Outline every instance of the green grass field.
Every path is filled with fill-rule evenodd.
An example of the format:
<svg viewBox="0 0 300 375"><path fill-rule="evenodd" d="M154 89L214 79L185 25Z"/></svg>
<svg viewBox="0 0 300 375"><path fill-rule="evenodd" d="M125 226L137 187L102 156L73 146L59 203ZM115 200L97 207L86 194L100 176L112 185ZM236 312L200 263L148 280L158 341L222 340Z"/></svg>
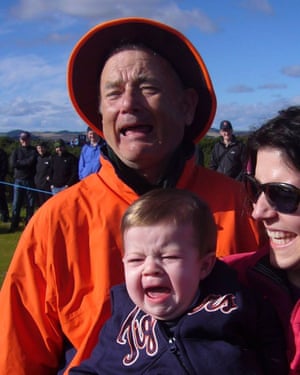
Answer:
<svg viewBox="0 0 300 375"><path fill-rule="evenodd" d="M0 288L1 286L3 281L8 267L15 249L17 243L22 232L21 230L14 233L7 233L8 230L10 225L9 223L4 223L0 222Z"/></svg>

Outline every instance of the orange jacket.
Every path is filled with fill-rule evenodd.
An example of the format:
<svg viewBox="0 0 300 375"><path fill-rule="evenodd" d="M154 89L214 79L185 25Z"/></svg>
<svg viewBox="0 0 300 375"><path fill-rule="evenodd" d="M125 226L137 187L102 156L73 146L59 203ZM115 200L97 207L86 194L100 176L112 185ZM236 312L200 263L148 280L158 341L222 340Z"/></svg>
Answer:
<svg viewBox="0 0 300 375"><path fill-rule="evenodd" d="M90 354L91 350L97 341L99 331L103 323L110 315L109 291L111 286L123 282L122 252L119 225L123 212L137 197L136 193L119 179L110 163L103 159L100 173L90 176L48 200L33 216L22 235L14 255L0 294L0 374L11 375L41 375L56 374L64 351L64 343L67 339L77 351L71 365L75 365ZM258 234L252 221L247 218L241 184L223 175L202 167L195 166L194 160L189 160L176 187L192 190L209 202L219 229L217 256L255 249L258 244Z"/></svg>

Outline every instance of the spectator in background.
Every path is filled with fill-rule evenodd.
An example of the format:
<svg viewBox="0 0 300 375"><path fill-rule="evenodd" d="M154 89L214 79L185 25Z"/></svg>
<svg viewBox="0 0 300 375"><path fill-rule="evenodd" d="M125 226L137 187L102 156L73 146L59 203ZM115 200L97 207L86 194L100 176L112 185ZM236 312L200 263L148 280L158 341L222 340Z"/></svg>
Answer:
<svg viewBox="0 0 300 375"><path fill-rule="evenodd" d="M89 126L87 129L87 143L82 147L79 160L78 172L80 180L89 175L96 172L100 169L101 165L100 160L100 154L101 152L100 147L103 142L101 137L92 129Z"/></svg>
<svg viewBox="0 0 300 375"><path fill-rule="evenodd" d="M230 121L225 120L220 122L220 140L213 146L210 165L211 169L224 174L237 180L241 180L244 169L245 160L245 156L246 152L244 143L236 138L236 137L233 133L233 129L232 125Z"/></svg>
<svg viewBox="0 0 300 375"><path fill-rule="evenodd" d="M52 158L52 167L50 183L51 190L53 195L54 195L61 191L78 182L78 159L74 155L67 151L66 146L64 140L60 139L54 142L55 154Z"/></svg>
<svg viewBox="0 0 300 375"><path fill-rule="evenodd" d="M6 195L5 179L8 172L8 156L6 152L2 149L0 147L0 213L1 217L0 217L3 222L8 222L9 218L9 213Z"/></svg>
<svg viewBox="0 0 300 375"><path fill-rule="evenodd" d="M36 172L34 177L35 187L40 191L36 192L36 199L37 207L40 207L45 201L51 197L50 178L51 174L52 162L52 157L50 153L47 149L47 144L44 142L40 142L36 144L36 149L38 154L37 159Z"/></svg>
<svg viewBox="0 0 300 375"><path fill-rule="evenodd" d="M37 153L35 147L31 146L31 133L24 131L20 133L19 140L21 146L14 150L11 156L10 163L14 171L14 188L13 192L12 215L10 231L11 233L18 229L20 218L20 212L25 198L26 200L26 209L25 226L34 213L35 193L32 189L34 188L34 179L37 157Z"/></svg>

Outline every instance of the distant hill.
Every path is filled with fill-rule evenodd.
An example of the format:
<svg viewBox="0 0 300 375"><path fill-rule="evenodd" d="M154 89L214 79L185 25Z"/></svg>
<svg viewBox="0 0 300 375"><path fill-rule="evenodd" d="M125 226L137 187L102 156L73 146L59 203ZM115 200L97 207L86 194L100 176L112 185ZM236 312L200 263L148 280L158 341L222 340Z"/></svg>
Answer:
<svg viewBox="0 0 300 375"><path fill-rule="evenodd" d="M70 142L76 138L80 135L85 135L85 132L72 132L65 130L64 130L57 132L53 132L49 131L47 132L43 132L35 131L31 132L32 139L41 139L47 141L54 141L60 138L67 142ZM21 129L17 129L4 133L0 133L0 136L5 137L14 138L12 139L17 139L19 138L19 134L24 130Z"/></svg>
<svg viewBox="0 0 300 375"><path fill-rule="evenodd" d="M49 132L41 132L37 131L31 132L32 139L42 139L46 141L52 141L56 140L60 138L64 139L66 142L70 142L81 135L85 135L85 132L72 132L65 130L60 131L56 132L47 131ZM21 129L17 129L4 133L0 133L0 137L10 137L8 138L18 139L19 135L22 130ZM212 128L207 132L206 136L211 137L219 137L219 129ZM249 134L249 131L234 131L235 135L240 136L245 136Z"/></svg>
<svg viewBox="0 0 300 375"><path fill-rule="evenodd" d="M206 135L206 136L211 137L217 137L221 134L219 134L219 129L214 128L210 128ZM237 136L246 136L251 132L249 131L244 131L234 130L234 134Z"/></svg>

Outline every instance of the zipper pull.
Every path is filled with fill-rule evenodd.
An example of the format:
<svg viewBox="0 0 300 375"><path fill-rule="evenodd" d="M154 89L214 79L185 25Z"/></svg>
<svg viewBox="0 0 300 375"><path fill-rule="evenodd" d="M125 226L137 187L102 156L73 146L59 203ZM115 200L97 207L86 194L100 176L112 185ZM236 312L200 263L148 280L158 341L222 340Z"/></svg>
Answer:
<svg viewBox="0 0 300 375"><path fill-rule="evenodd" d="M173 338L169 338L170 351L173 353L176 353L177 351L176 341L175 337L171 337Z"/></svg>

